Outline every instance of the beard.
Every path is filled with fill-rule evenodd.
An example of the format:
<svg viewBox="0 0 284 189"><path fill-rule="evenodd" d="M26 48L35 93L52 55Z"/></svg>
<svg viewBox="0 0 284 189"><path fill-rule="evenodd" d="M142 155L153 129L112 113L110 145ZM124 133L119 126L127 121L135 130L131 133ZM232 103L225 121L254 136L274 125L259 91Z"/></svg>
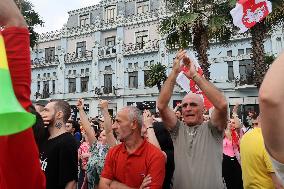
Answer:
<svg viewBox="0 0 284 189"><path fill-rule="evenodd" d="M55 113L51 116L51 120L50 118L48 125L47 123L45 126L50 127L54 125L56 121L55 118Z"/></svg>

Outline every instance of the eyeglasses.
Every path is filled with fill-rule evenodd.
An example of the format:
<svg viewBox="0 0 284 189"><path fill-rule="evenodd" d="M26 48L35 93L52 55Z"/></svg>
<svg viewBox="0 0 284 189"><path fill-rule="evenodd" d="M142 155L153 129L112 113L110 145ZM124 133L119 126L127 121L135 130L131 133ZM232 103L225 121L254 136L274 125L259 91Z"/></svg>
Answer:
<svg viewBox="0 0 284 189"><path fill-rule="evenodd" d="M184 103L182 104L182 108L186 108L189 104L190 107L195 107L199 105L196 103L192 103L194 102L190 103Z"/></svg>

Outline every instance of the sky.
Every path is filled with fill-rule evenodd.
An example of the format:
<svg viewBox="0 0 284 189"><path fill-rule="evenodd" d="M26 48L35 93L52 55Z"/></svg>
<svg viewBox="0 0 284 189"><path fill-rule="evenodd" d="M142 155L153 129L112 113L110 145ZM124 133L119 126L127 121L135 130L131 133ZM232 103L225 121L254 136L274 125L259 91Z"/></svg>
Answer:
<svg viewBox="0 0 284 189"><path fill-rule="evenodd" d="M34 10L39 13L39 14L44 22L45 22L44 27L39 27L35 28L36 32L41 33L61 29L68 19L68 13L69 11L89 6L93 5L98 4L100 0L29 0L34 6Z"/></svg>

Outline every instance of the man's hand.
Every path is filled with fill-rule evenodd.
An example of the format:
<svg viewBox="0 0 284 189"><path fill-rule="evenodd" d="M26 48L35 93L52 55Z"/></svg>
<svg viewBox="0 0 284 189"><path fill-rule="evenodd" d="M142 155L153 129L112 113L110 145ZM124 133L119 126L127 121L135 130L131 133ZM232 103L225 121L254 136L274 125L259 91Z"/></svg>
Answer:
<svg viewBox="0 0 284 189"><path fill-rule="evenodd" d="M184 72L184 73L189 79L193 79L194 75L198 74L197 73L196 68L194 64L193 59L192 61L189 57L185 56L183 59L183 63L185 67L189 70L188 72Z"/></svg>
<svg viewBox="0 0 284 189"><path fill-rule="evenodd" d="M80 98L81 99L78 99L76 106L79 110L83 110L84 106L84 100Z"/></svg>
<svg viewBox="0 0 284 189"><path fill-rule="evenodd" d="M144 110L143 113L143 122L145 127L147 128L151 126L152 126L153 122L153 119L150 111L148 110Z"/></svg>
<svg viewBox="0 0 284 189"><path fill-rule="evenodd" d="M182 66L180 62L182 61L186 54L186 51L181 49L180 49L176 55L176 59L175 57L173 64L173 69L171 70L177 74L181 72L181 70Z"/></svg>
<svg viewBox="0 0 284 189"><path fill-rule="evenodd" d="M105 109L108 110L108 100L100 100L99 105L101 108L101 109Z"/></svg>
<svg viewBox="0 0 284 189"><path fill-rule="evenodd" d="M140 185L139 189L149 189L151 188L147 186L151 183L151 179L152 179L150 175L147 175L143 180L141 186Z"/></svg>

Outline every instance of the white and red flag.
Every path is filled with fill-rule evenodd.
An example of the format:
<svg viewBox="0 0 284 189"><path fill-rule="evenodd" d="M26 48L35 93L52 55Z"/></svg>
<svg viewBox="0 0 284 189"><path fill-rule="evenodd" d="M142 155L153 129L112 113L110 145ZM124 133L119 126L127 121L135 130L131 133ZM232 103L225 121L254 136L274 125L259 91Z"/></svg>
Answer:
<svg viewBox="0 0 284 189"><path fill-rule="evenodd" d="M190 92L198 94L203 98L205 108L208 110L213 107L213 105L208 99L204 93L196 84L192 79L189 80L183 73L189 71L187 67L183 66L182 69L182 73L181 71L177 78L177 82L186 92ZM194 57L190 53L189 57L192 62L193 60L197 73L201 76L203 76L203 71L198 63Z"/></svg>
<svg viewBox="0 0 284 189"><path fill-rule="evenodd" d="M230 11L231 14L233 18L233 21L234 25L240 28L240 33L242 33L253 27L255 24L263 20L268 14L272 12L272 5L270 1L266 0L239 0L237 3L235 8Z"/></svg>

